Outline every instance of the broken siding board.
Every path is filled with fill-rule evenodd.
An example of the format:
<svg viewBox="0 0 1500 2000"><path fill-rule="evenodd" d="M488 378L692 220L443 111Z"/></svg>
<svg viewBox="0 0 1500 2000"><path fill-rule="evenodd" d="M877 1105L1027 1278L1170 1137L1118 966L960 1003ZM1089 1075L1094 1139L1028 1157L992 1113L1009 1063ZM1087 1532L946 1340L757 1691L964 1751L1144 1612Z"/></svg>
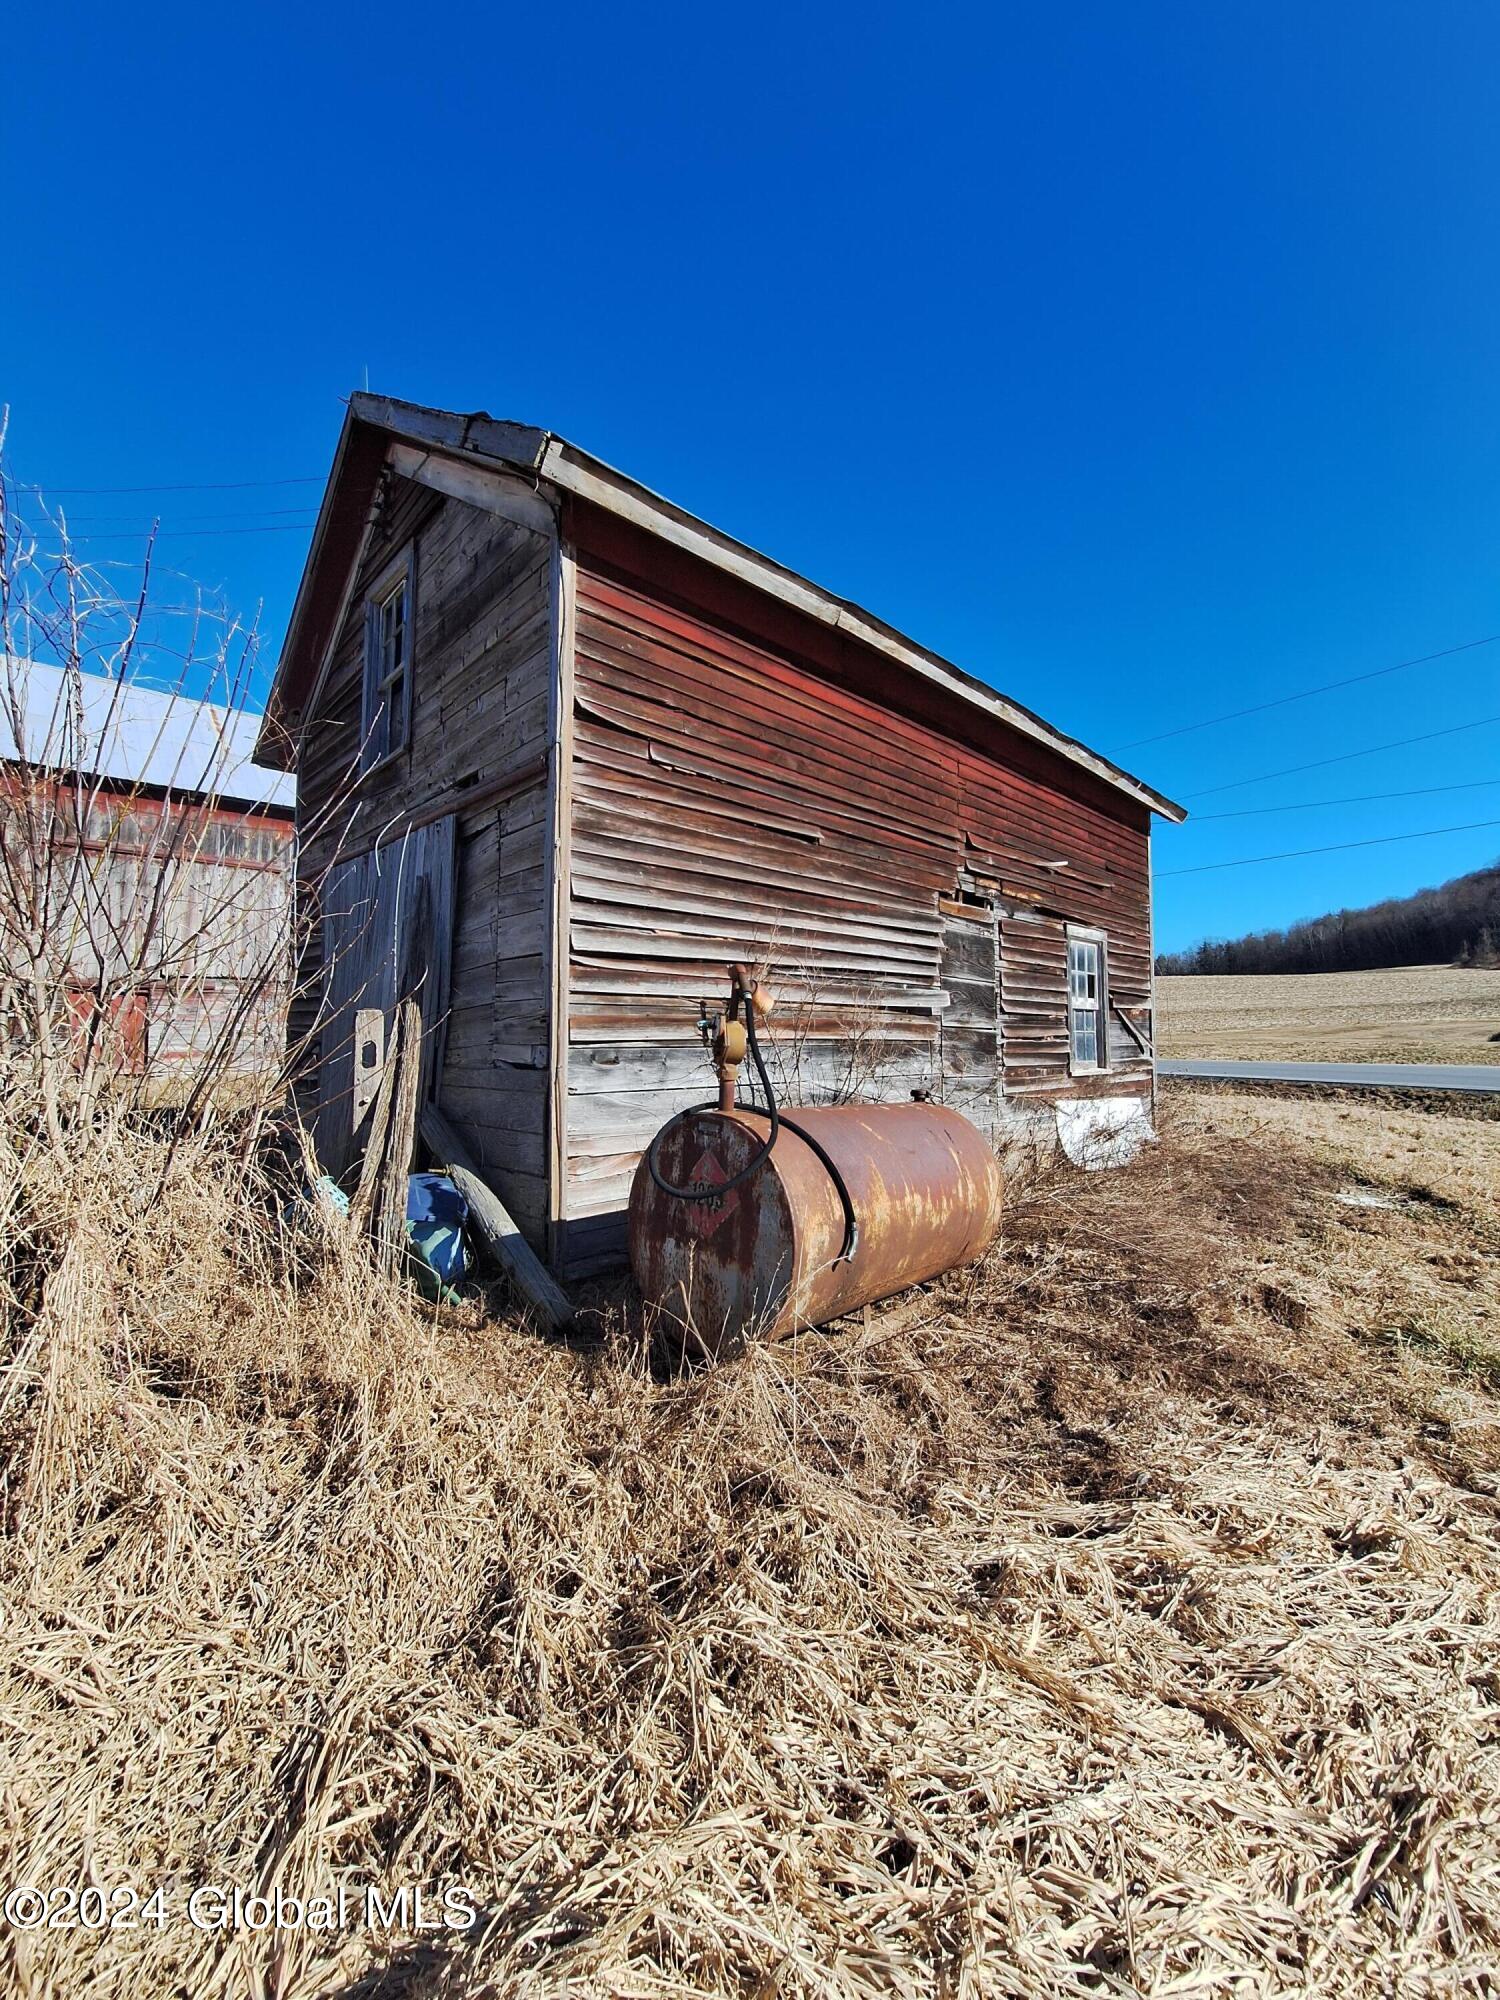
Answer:
<svg viewBox="0 0 1500 2000"><path fill-rule="evenodd" d="M748 892L790 890L804 907L930 934L937 930L936 911L926 906L932 871L924 870L915 878L888 877L877 886L864 887L857 878L833 873L843 847L833 847L825 867L808 855L806 867L792 865L790 857L764 853L757 848L736 855L733 873L725 869L725 843L699 837L678 839L671 828L662 828L654 839L631 829L630 815L618 806L607 814L589 814L590 826L576 840L575 868L599 882L627 883L648 872L663 893L707 888L706 873L717 865L721 876L715 893L721 901L732 898L742 887ZM898 899L903 890L914 888L922 900L918 910L903 910Z"/></svg>
<svg viewBox="0 0 1500 2000"><path fill-rule="evenodd" d="M624 1201L639 1148L672 1108L713 1095L691 1030L699 1002L719 997L729 957L772 963L772 981L805 1019L795 1074L810 1094L848 1083L848 1054L838 1006L806 997L832 987L858 1021L871 1094L905 1095L917 1080L966 1097L981 1116L1005 1075L1068 1092L1066 955L1061 916L1014 916L998 952L995 927L940 911L967 869L1013 877L1022 901L1055 903L1074 921L1137 922L1119 885L1144 855L1143 835L1092 803L1003 768L774 652L581 566L578 581L568 1086L569 1219L591 1210L603 1225ZM1003 1015L996 1008L996 977L1009 995ZM1001 1034L1015 1024L1014 1065ZM1077 879L1043 863L1069 860Z"/></svg>
<svg viewBox="0 0 1500 2000"><path fill-rule="evenodd" d="M807 826L819 837L803 841L812 846L843 842L876 850L894 873L921 873L933 887L951 887L954 848L952 841L930 833L920 825L841 796L829 779L810 777L801 785L780 770L757 778L755 799L768 822L767 834L782 840L779 825ZM690 813L705 807L707 817L733 820L736 841L743 838L747 809L743 788L745 766L726 758L717 765L700 756L694 769L684 761L669 763L649 753L654 743L639 749L622 739L600 741L590 730L588 747L594 754L594 768L585 779L592 797L609 788L619 792L645 784L667 798L677 798Z"/></svg>
<svg viewBox="0 0 1500 2000"><path fill-rule="evenodd" d="M932 887L950 888L957 864L954 843L895 813L884 813L872 806L863 810L829 784L810 780L800 787L780 772L757 772L756 807L771 823L767 834L782 839L776 823L809 826L822 838L811 845L843 841L876 849L884 861L903 872L922 871ZM701 802L711 818L731 820L736 844L743 837L747 812L743 789L745 767L726 758L716 766L701 755L691 769L684 759L671 765L649 755L650 742L614 736L580 726L581 747L590 755L581 778L587 796L598 799L609 791L627 793L644 785L692 812Z"/></svg>
<svg viewBox="0 0 1500 2000"><path fill-rule="evenodd" d="M904 790L920 823L929 820L936 802L940 818L943 801L935 798L935 791L952 792L959 759L951 750L924 766L909 740L902 740L902 763L893 767L893 791L898 798ZM1012 777L1006 794L1017 832L1033 843L1042 827L1067 842L1067 804L1042 787ZM888 753L902 726L900 719L879 715L879 726L868 739L851 746L857 751L856 773L882 770L881 748ZM642 700L620 714L636 728L647 732L652 727L672 735L674 725L658 706ZM787 700L771 711L773 723L756 718L763 736L773 742L797 744L797 736L785 736ZM695 714L692 735L696 740L698 724L722 723L724 703L720 695L717 711L704 703ZM693 715L692 704L683 699L680 682L672 687L675 709ZM998 799L1003 778L989 771L988 797ZM965 794L973 790L974 759L965 774ZM1106 846L1114 837L1113 827L1100 828ZM773 701L782 691L757 695L761 702ZM652 659L660 679L661 655ZM746 698L737 694L735 706L742 706Z"/></svg>
<svg viewBox="0 0 1500 2000"><path fill-rule="evenodd" d="M774 947L778 936L769 919L695 930L664 916L654 924L639 913L630 913L634 921L617 907L589 906L575 910L573 963L600 975L594 986L618 969L629 983L669 993L694 980L700 967L709 971L716 986L724 982L727 947L741 960L748 958L741 945L768 940ZM850 968L836 976L828 964L778 949L757 961L762 971L775 966L779 990L840 990L863 995L882 983L903 992L936 991L937 948L901 953L901 970L895 970L894 948L856 943L845 946L840 955ZM870 973L869 964L891 968L885 978ZM654 934L663 947L654 951L648 942Z"/></svg>
<svg viewBox="0 0 1500 2000"><path fill-rule="evenodd" d="M948 820L956 809L957 777L951 760L924 765L920 757L893 757L891 733L885 735L885 755L854 741L819 742L811 715L792 726L786 714L764 706L758 714L726 703L724 692L699 693L696 701L671 685L635 694L625 692L618 671L599 677L600 662L585 637L580 643L580 656L588 656L596 676L576 700L582 718L659 747L658 760L689 775L719 778L725 763L740 764L748 756L768 760L794 787L815 769L832 782L844 803L858 805L862 772L881 786L886 809L897 815L903 809L922 827L923 802L949 802Z"/></svg>
<svg viewBox="0 0 1500 2000"><path fill-rule="evenodd" d="M705 897L724 908L752 897L793 893L804 916L856 926L864 936L931 939L939 928L933 912L904 913L886 898L856 894L848 882L837 884L810 869L799 872L769 868L755 855L735 876L724 876L715 891L705 887L701 863L696 869L677 846L665 846L653 859L618 852L611 843L579 840L574 853L574 886L582 886L600 900L622 900L619 892L636 892L643 882L651 882L652 904L691 911L706 907Z"/></svg>
<svg viewBox="0 0 1500 2000"><path fill-rule="evenodd" d="M681 866L722 863L730 829L686 802L675 801L656 787L651 825L643 828L633 802L639 792L574 797L575 853L581 860L608 855L650 866L666 851ZM810 845L758 822L758 836L764 842L748 860L755 884L769 894L785 889L831 890L881 908L914 887L920 892L933 883L933 868L902 872L882 865L882 854L839 843ZM726 805L721 819L737 821L743 813Z"/></svg>
<svg viewBox="0 0 1500 2000"><path fill-rule="evenodd" d="M927 887L951 895L959 864L953 838L912 834L910 828L894 829L871 814L835 811L825 793L812 798L782 794L770 808L774 787L757 785L758 811L771 814L765 837L778 843L765 851L769 863L798 836L781 832L780 826L800 823L820 834L808 864L816 872L848 868L853 881L864 868L873 880L920 881ZM710 829L703 822L718 819L744 820L738 780L697 783L662 766L622 740L599 741L588 730L579 730L592 757L580 775L581 799L603 811L627 811L645 783L680 823L673 829L701 840ZM1084 893L1086 885L1068 885L1061 874L1038 870L1027 898L1099 901L1099 891ZM796 865L788 855L781 865Z"/></svg>
<svg viewBox="0 0 1500 2000"><path fill-rule="evenodd" d="M575 900L573 934L581 950L700 960L717 956L765 964L772 969L810 962L830 970L863 970L875 981L890 977L937 984L938 952L923 939L872 938L834 924L823 926L770 917L753 926L744 922L743 912L717 911L708 903L695 924L689 911L664 908L647 913L630 903L599 902L586 895ZM642 894L650 893L643 880Z"/></svg>
<svg viewBox="0 0 1500 2000"><path fill-rule="evenodd" d="M574 920L611 928L658 928L671 935L807 938L838 935L852 954L877 957L886 945L903 959L916 956L931 964L940 950L940 931L935 911L928 915L915 905L932 899L919 890L906 908L893 899L882 911L852 905L843 911L830 905L818 887L756 889L752 867L737 886L722 857L704 865L697 896L688 870L684 881L666 879L673 871L630 862L617 866L612 879L592 857L579 857L575 886ZM647 889L645 904L629 891ZM719 956L720 945L714 944L709 955Z"/></svg>

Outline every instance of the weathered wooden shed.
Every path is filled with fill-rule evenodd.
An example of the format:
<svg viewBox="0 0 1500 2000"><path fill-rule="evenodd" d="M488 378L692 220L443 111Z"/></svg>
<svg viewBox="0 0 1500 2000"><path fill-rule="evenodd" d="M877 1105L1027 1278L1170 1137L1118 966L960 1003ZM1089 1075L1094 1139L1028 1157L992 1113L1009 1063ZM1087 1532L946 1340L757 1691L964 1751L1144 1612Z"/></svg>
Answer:
<svg viewBox="0 0 1500 2000"><path fill-rule="evenodd" d="M789 1098L936 1096L958 1105L992 1136L1125 1154L1146 1130L1153 1088L1150 819L1183 811L1143 783L916 643L542 429L355 394L338 447L256 754L298 773L300 893L318 912L296 1031L314 1031L309 1081L321 1152L337 1171L356 1141L356 1013L414 994L422 1005L431 1088L536 1248L566 1277L604 1268L622 1258L627 1190L642 1147L670 1112L713 1093L697 1029L701 1003L722 997L726 961L756 962L779 992L774 1054Z"/></svg>

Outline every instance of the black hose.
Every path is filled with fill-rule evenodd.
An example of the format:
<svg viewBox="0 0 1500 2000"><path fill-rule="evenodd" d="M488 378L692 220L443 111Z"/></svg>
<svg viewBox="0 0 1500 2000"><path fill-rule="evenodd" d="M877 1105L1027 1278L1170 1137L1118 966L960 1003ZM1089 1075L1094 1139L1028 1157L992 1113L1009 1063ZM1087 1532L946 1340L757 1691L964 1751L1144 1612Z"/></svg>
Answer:
<svg viewBox="0 0 1500 2000"><path fill-rule="evenodd" d="M748 1046L765 1097L770 1124L767 1136L759 1150L745 1166L726 1180L709 1186L678 1186L666 1180L657 1163L657 1154L662 1138L676 1120L672 1120L656 1134L646 1152L646 1164L656 1187L671 1197L691 1201L703 1202L718 1198L744 1182L761 1167L773 1148L782 1123L775 1097L760 1049L755 1024L754 999L748 994L744 997ZM707 1110L719 1110L718 1100L714 1099L688 1108L676 1115L682 1119Z"/></svg>
<svg viewBox="0 0 1500 2000"><path fill-rule="evenodd" d="M818 1140L803 1125L784 1115L779 1122L796 1134L821 1162L833 1182L841 1204L844 1220L844 1237L841 1249L835 1263L852 1260L858 1248L860 1234L858 1221L849 1190L842 1174L831 1156Z"/></svg>
<svg viewBox="0 0 1500 2000"><path fill-rule="evenodd" d="M783 1125L795 1133L820 1161L833 1182L841 1204L844 1221L844 1238L837 1262L851 1261L858 1248L860 1236L858 1220L847 1184L835 1162L819 1141L804 1126L781 1114L761 1053L755 1026L754 1000L747 997L745 1009L748 1045L766 1101L769 1128L765 1141L751 1160L731 1178L708 1187L680 1187L666 1181L657 1164L657 1148L673 1120L656 1134L646 1152L647 1167L656 1186L671 1197L700 1202L720 1197L748 1179L766 1160ZM678 1118L719 1108L717 1098L683 1110ZM760 1114L761 1107L752 1105L741 1108Z"/></svg>

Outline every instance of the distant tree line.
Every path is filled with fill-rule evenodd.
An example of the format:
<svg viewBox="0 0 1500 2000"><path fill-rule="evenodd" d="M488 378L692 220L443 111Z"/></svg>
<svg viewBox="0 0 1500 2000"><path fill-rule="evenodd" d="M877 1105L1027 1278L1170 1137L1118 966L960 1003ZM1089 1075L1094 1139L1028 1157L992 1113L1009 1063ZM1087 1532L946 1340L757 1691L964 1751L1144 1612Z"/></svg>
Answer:
<svg viewBox="0 0 1500 2000"><path fill-rule="evenodd" d="M1170 975L1310 973L1380 969L1419 964L1500 965L1500 867L1499 863L1403 898L1384 901L1362 909L1339 911L1280 930L1252 934L1232 941L1210 940L1188 950L1157 956L1156 971Z"/></svg>

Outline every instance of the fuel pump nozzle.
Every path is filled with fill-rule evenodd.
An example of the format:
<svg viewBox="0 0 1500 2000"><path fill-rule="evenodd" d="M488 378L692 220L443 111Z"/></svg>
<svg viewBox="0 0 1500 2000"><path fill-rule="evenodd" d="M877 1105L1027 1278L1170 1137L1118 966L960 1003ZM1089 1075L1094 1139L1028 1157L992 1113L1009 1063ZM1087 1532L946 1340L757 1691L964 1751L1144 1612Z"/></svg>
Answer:
<svg viewBox="0 0 1500 2000"><path fill-rule="evenodd" d="M766 1017L775 1003L770 992L750 975L749 968L741 962L729 966L730 992L727 1013L713 1018L711 1045L719 1087L718 1110L731 1111L735 1104L739 1069L749 1051L755 1016Z"/></svg>

